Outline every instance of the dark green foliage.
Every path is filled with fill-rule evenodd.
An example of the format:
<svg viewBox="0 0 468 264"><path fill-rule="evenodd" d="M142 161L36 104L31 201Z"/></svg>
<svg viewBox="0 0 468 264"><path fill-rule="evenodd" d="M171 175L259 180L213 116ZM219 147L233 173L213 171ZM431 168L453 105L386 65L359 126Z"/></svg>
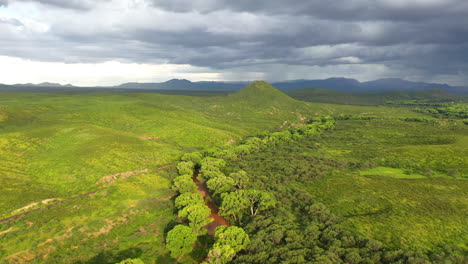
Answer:
<svg viewBox="0 0 468 264"><path fill-rule="evenodd" d="M386 245L381 242L352 233L343 228L344 219L334 214L323 203L317 202L313 194L308 191L309 187L339 172L348 173L347 165L343 167L342 160L335 160L323 156L323 150L319 143L321 139L305 138L293 143L276 145L259 152L228 162L226 173L233 171L244 170L249 174L249 188L274 194L278 201L277 205L266 214L255 217L247 216L240 211L247 209L249 203L245 197L238 191L223 195L223 203L220 208L227 216L241 224L250 237L251 242L247 250L240 253L234 258L234 263L427 263L437 261L451 263L465 263L464 252L454 247L447 249L452 253L446 254L447 250L426 251L416 249L412 251L411 246L399 249L392 245ZM363 209L365 213L372 213L374 208ZM328 137L333 136L335 132L322 135ZM384 206L388 206L388 202L382 200ZM319 188L325 192L326 185ZM367 164L370 168L375 165Z"/></svg>
<svg viewBox="0 0 468 264"><path fill-rule="evenodd" d="M249 178L246 172L242 170L239 170L241 171L231 173L230 172L229 177L233 179L236 187L239 189L244 189L248 186Z"/></svg>

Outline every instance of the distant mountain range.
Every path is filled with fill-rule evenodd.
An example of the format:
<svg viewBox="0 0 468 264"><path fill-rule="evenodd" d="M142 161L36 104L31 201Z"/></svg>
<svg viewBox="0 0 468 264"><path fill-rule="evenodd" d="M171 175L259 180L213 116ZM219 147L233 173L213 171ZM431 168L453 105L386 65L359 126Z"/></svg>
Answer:
<svg viewBox="0 0 468 264"><path fill-rule="evenodd" d="M382 79L365 82L359 82L358 80L346 78L330 78L319 80L296 80L271 83L273 86L284 91L289 91L307 88L319 88L343 92L374 93L393 91L406 91L410 92L437 89L441 89L449 93L458 94L468 94L468 87L458 87L445 84L418 82L414 82L396 78ZM140 83L136 82L126 83L117 86L105 87L82 87L87 89L94 88L129 90L214 90L225 91L240 90L251 82L219 82L211 81L194 82L184 79L173 79L165 82L155 83ZM0 85L0 87L7 88L13 88L17 87L26 88L54 88L80 88L69 84L65 85L44 82L46 83L34 84Z"/></svg>
<svg viewBox="0 0 468 264"><path fill-rule="evenodd" d="M250 82L220 82L210 81L192 82L188 80L184 79L172 79L167 81L159 83L140 83L136 82L126 83L116 86L114 86L115 88L132 89L148 89L171 90L239 90L248 85Z"/></svg>
<svg viewBox="0 0 468 264"><path fill-rule="evenodd" d="M330 79L318 80L299 80L275 83L271 84L281 90L288 91L306 88L319 88L343 92L375 93L394 91L409 91L407 92L422 91L436 89L441 89L449 93L464 94L468 94L468 87L457 87L444 84L430 83L406 81L407 80L393 78L387 79L382 79L365 82L359 82L358 80L345 78L328 78Z"/></svg>
<svg viewBox="0 0 468 264"><path fill-rule="evenodd" d="M58 83L42 82L44 83L35 84L29 83L23 84L19 84L11 85L9 86L26 87L77 87L70 84L63 85Z"/></svg>

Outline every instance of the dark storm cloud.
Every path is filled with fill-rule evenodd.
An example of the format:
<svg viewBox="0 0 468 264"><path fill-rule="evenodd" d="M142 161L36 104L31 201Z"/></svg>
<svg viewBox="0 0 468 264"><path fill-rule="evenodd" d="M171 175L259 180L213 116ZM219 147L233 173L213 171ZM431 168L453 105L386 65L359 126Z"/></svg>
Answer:
<svg viewBox="0 0 468 264"><path fill-rule="evenodd" d="M366 0L336 0L332 1L310 0L306 1L302 0L277 1L267 0L258 0L254 1L248 0L204 0L152 0L153 4L158 7L177 12L189 12L193 11L202 12L212 12L220 10L231 10L239 12L248 12L270 14L304 15L336 20L373 20L377 19L402 20L414 20L431 18L449 15L466 15L468 8L468 2L461 0Z"/></svg>
<svg viewBox="0 0 468 264"><path fill-rule="evenodd" d="M49 20L48 29L42 33L17 28L29 25L18 20L16 24L0 22L0 45L0 55L15 56L47 61L84 62L97 62L109 60L119 60L127 62L188 64L226 70L242 67L257 67L260 71L269 69L268 65L278 64L306 66L348 65L384 65L403 73L415 70L426 76L455 73L468 76L468 25L468 0L346 0L324 1L296 0L285 1L261 0L104 0L97 1L84 0L16 0L23 3L35 3L42 6L53 6L62 8L54 11L58 18ZM115 7L129 9L112 13ZM6 4L5 0L0 0L0 4Z"/></svg>

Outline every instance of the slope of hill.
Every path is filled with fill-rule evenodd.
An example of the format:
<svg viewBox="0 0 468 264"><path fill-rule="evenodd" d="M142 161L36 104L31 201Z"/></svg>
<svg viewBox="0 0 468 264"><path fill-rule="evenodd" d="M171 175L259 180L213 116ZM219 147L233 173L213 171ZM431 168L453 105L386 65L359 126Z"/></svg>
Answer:
<svg viewBox="0 0 468 264"><path fill-rule="evenodd" d="M284 104L291 103L296 103L294 99L293 99L283 92L277 89L268 83L264 81L255 81L250 84L238 92L232 94L228 96L228 98L236 101L239 100L243 100L253 102L255 102L256 105L280 103Z"/></svg>

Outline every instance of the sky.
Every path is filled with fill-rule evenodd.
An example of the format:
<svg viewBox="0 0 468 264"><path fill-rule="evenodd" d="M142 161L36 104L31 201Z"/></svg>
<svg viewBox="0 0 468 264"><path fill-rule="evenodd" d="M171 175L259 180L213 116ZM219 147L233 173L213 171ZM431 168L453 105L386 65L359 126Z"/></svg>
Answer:
<svg viewBox="0 0 468 264"><path fill-rule="evenodd" d="M333 77L347 77L364 81L382 78L402 78L408 80L444 83L468 86L468 1L460 0L239 0L0 0L0 84L52 82L85 86L114 85L126 82L159 82L174 78L182 78L198 81L206 80L223 81L318 79Z"/></svg>

